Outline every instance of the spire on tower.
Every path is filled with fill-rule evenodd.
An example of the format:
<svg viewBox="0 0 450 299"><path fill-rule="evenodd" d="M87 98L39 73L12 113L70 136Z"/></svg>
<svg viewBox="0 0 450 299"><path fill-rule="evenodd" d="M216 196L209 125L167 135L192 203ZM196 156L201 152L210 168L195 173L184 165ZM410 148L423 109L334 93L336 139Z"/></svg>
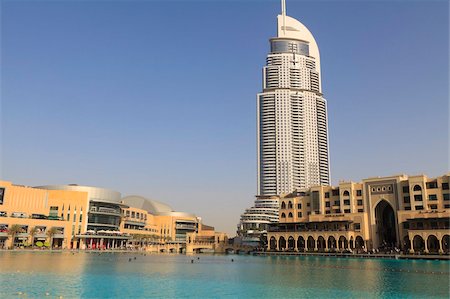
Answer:
<svg viewBox="0 0 450 299"><path fill-rule="evenodd" d="M284 34L285 32L286 27L285 25L286 9L286 4L285 0L281 0L281 12L283 20L283 24L282 29Z"/></svg>

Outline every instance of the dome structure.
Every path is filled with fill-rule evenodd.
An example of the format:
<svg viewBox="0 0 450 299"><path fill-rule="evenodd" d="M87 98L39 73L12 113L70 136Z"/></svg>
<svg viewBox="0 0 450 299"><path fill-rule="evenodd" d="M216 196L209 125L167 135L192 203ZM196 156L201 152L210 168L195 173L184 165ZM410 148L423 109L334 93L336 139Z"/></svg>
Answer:
<svg viewBox="0 0 450 299"><path fill-rule="evenodd" d="M154 200L148 199L144 197L136 195L130 195L132 196L127 196L122 198L123 203L132 207L133 207L145 210L154 215L159 215L161 214L174 212L172 208L168 205Z"/></svg>

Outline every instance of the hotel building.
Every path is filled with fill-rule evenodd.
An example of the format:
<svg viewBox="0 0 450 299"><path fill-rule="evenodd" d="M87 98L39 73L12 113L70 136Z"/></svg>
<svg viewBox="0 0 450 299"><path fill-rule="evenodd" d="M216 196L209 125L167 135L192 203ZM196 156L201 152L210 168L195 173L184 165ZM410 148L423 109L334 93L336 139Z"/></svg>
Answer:
<svg viewBox="0 0 450 299"><path fill-rule="evenodd" d="M280 196L279 223L271 226L268 233L268 249L274 251L370 251L374 250L389 251L398 248L404 252L439 253L449 253L450 243L449 237L450 205L449 174L434 178L429 178L424 175L411 176L401 175L386 177L369 178L357 183L353 182L342 182L337 186L315 186Z"/></svg>
<svg viewBox="0 0 450 299"><path fill-rule="evenodd" d="M266 59L266 64L263 69L263 92L257 95L257 117L258 195L277 195L289 193L295 190L312 186L329 184L329 167L327 117L327 105L322 93L321 82L319 49L313 35L302 23L286 15L285 2L282 0L282 13L277 18L277 36L270 40L270 51Z"/></svg>
<svg viewBox="0 0 450 299"><path fill-rule="evenodd" d="M263 68L262 92L257 95L257 194L254 206L242 213L237 233L245 244L259 245L259 238L267 232L267 225L278 221L278 195L292 192L297 189L306 188L317 185L328 185L330 180L329 167L327 113L327 104L322 95L319 48L312 34L302 23L286 15L285 1L282 0L282 12L277 18L277 36L270 39L270 51L266 59L266 64Z"/></svg>
<svg viewBox="0 0 450 299"><path fill-rule="evenodd" d="M57 185L33 187L15 185L10 182L0 181L0 248L8 248L28 246L35 246L40 243L52 248L69 249L142 249L153 251L163 251L182 252L186 250L187 234L195 234L196 238L212 244L219 242L215 237L220 235L220 242L226 242L226 234L215 232L214 227L204 225L199 217L192 214L174 211L171 207L162 203L139 196L128 196L123 198L119 192L102 188L76 185Z"/></svg>

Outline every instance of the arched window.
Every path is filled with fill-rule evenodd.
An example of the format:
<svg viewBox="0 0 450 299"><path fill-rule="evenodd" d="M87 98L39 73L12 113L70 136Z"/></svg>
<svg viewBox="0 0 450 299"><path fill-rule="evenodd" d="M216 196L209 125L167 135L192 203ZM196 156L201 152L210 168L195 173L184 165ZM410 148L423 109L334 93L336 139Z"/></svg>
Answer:
<svg viewBox="0 0 450 299"><path fill-rule="evenodd" d="M349 191L346 190L343 192L343 196L350 196Z"/></svg>
<svg viewBox="0 0 450 299"><path fill-rule="evenodd" d="M285 213L282 213L281 216L281 218L286 218L286 217Z"/></svg>
<svg viewBox="0 0 450 299"><path fill-rule="evenodd" d="M293 218L293 215L290 211L288 215L289 218Z"/></svg>
<svg viewBox="0 0 450 299"><path fill-rule="evenodd" d="M281 209L286 209L286 203L284 202L282 202L281 207Z"/></svg>
<svg viewBox="0 0 450 299"><path fill-rule="evenodd" d="M415 185L413 188L413 191L421 191L422 189L419 185Z"/></svg>
<svg viewBox="0 0 450 299"><path fill-rule="evenodd" d="M293 205L291 201L289 201L288 206L289 209L292 209L293 207Z"/></svg>

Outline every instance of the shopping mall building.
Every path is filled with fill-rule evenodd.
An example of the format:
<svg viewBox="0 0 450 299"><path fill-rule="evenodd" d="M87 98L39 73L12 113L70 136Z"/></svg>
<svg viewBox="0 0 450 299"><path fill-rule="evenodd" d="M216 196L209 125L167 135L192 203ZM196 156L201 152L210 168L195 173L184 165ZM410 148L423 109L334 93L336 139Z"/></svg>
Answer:
<svg viewBox="0 0 450 299"><path fill-rule="evenodd" d="M411 176L401 175L385 177L368 178L359 183L351 182L342 182L337 186L317 186L280 196L279 223L270 226L268 232L268 249L274 251L394 251L400 251L414 253L449 253L449 237L450 203L449 174L434 178L429 178L424 175Z"/></svg>
<svg viewBox="0 0 450 299"><path fill-rule="evenodd" d="M29 247L45 244L49 247L63 249L144 249L152 251L164 251L181 252L185 249L188 235L194 235L199 239L211 243L226 242L227 238L225 234L215 232L213 227L203 224L200 217L187 213L174 211L171 207L165 204L139 196L130 196L124 197L118 192L102 188L74 185L57 185L33 187L15 185L10 182L0 181L0 248Z"/></svg>

